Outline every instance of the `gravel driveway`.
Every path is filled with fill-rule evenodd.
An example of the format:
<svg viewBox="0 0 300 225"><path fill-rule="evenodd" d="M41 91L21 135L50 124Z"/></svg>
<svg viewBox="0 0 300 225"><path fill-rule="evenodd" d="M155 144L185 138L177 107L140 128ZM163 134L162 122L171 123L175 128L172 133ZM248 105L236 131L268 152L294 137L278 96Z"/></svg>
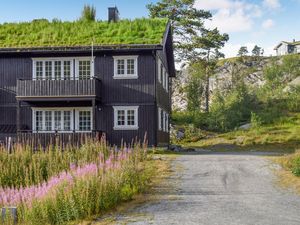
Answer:
<svg viewBox="0 0 300 225"><path fill-rule="evenodd" d="M117 224L178 224L182 225L187 224L212 225L300 225L300 196L295 195L290 191L279 188L276 184L276 177L273 172L274 167L266 157L255 155L252 153L244 154L212 154L182 155L177 157L173 164L174 170L176 171L166 184L161 186L157 191L161 197L159 201L146 203L133 209L125 215L120 215L117 219Z"/></svg>

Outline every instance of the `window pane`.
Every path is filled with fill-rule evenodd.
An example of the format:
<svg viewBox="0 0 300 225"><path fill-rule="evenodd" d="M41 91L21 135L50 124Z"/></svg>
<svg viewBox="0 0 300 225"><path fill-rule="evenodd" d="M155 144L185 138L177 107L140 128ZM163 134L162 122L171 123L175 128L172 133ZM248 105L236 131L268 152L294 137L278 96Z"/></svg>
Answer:
<svg viewBox="0 0 300 225"><path fill-rule="evenodd" d="M125 73L125 60L121 59L117 60L117 74L120 75L124 75Z"/></svg>
<svg viewBox="0 0 300 225"><path fill-rule="evenodd" d="M90 131L91 129L91 112L89 111L79 111L79 130L82 131Z"/></svg>
<svg viewBox="0 0 300 225"><path fill-rule="evenodd" d="M61 123L62 118L61 115L61 111L54 111L54 123L55 121L54 129L57 130L62 130Z"/></svg>
<svg viewBox="0 0 300 225"><path fill-rule="evenodd" d="M64 79L66 80L70 80L71 78L71 61L64 61Z"/></svg>
<svg viewBox="0 0 300 225"><path fill-rule="evenodd" d="M78 62L79 68L79 79L90 79L91 77L91 65L90 60L86 60L84 61L80 61Z"/></svg>
<svg viewBox="0 0 300 225"><path fill-rule="evenodd" d="M71 129L71 112L69 111L65 111L63 112L64 114L64 130L66 131L70 131Z"/></svg>
<svg viewBox="0 0 300 225"><path fill-rule="evenodd" d="M135 110L128 110L127 113L127 124L130 126L134 126L135 124Z"/></svg>
<svg viewBox="0 0 300 225"><path fill-rule="evenodd" d="M61 78L61 67L62 69L61 65L61 61L55 61L54 64L54 71L55 75L54 73L55 77L55 80L60 80Z"/></svg>
<svg viewBox="0 0 300 225"><path fill-rule="evenodd" d="M45 79L52 79L52 61L45 61Z"/></svg>
<svg viewBox="0 0 300 225"><path fill-rule="evenodd" d="M127 62L127 73L128 75L132 75L135 74L135 60L133 59L128 59Z"/></svg>
<svg viewBox="0 0 300 225"><path fill-rule="evenodd" d="M163 76L164 72L163 65L162 63L160 66L160 79L162 83L163 81Z"/></svg>
<svg viewBox="0 0 300 225"><path fill-rule="evenodd" d="M37 61L36 64L36 79L39 80L43 79L43 62L41 61Z"/></svg>
<svg viewBox="0 0 300 225"><path fill-rule="evenodd" d="M117 125L120 126L124 126L125 124L125 111L123 110L118 110L117 113Z"/></svg>
<svg viewBox="0 0 300 225"><path fill-rule="evenodd" d="M47 131L51 131L52 129L52 112L50 111L45 111L45 130Z"/></svg>
<svg viewBox="0 0 300 225"><path fill-rule="evenodd" d="M38 131L43 130L43 112L41 111L36 111L35 119L36 121L36 125L35 123L36 127L37 132Z"/></svg>

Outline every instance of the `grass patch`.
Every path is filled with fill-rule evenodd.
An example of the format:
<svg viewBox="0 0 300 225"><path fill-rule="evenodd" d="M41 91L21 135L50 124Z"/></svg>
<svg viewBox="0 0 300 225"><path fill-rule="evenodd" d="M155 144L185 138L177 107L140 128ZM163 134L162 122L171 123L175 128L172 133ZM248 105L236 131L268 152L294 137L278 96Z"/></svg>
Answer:
<svg viewBox="0 0 300 225"><path fill-rule="evenodd" d="M106 21L84 21L64 22L57 20L50 22L46 20L35 20L31 22L13 23L5 23L0 25L0 48L19 48L42 47L82 46L90 46L93 41L95 45L137 44L161 44L168 20L164 19L151 19L141 18L143 19L127 20L122 20L116 23L110 23Z"/></svg>
<svg viewBox="0 0 300 225"><path fill-rule="evenodd" d="M287 117L281 118L273 124L265 125L258 127L252 128L249 130L238 130L225 133L221 134L216 134L207 138L199 140L201 141L184 143L185 146L190 147L195 147L208 149L215 150L253 150L274 150L290 152L294 152L300 145L300 114L294 113L296 114L291 114Z"/></svg>
<svg viewBox="0 0 300 225"><path fill-rule="evenodd" d="M146 189L145 189L143 193L133 196L132 200L122 203L110 210L101 215L95 217L88 220L71 223L71 225L76 224L84 225L93 224L102 225L113 224L116 222L116 218L120 215L128 215L129 211L141 205L151 202L159 200L160 196L156 195L159 194L154 189L159 186L163 182L164 182L166 178L170 177L173 171L171 169L171 161L175 158L170 155L160 155L160 156L155 153L153 155L151 152L150 160L147 161L145 168L145 172L150 179ZM138 214L140 215L134 215L134 217L144 217L148 215Z"/></svg>
<svg viewBox="0 0 300 225"><path fill-rule="evenodd" d="M274 161L282 166L281 170L277 171L277 175L279 176L279 184L283 187L287 188L291 188L300 194L300 152L299 150L295 152L296 153L285 155L286 156L277 157L273 159Z"/></svg>

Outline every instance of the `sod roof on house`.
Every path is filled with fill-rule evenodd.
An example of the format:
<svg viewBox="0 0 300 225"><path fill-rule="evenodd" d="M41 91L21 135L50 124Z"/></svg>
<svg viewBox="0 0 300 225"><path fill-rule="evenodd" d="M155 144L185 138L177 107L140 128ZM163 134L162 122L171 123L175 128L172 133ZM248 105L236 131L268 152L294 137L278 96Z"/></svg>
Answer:
<svg viewBox="0 0 300 225"><path fill-rule="evenodd" d="M0 48L27 48L50 47L65 47L90 46L93 42L95 46L114 45L122 45L139 44L143 45L154 44L161 44L167 26L168 20L164 19L150 19L142 18L144 19L124 20L114 23L108 23L107 21L87 22L78 21L72 22L67 22L55 21L49 22L46 20L36 20L31 22L13 23L8 23L0 24Z"/></svg>

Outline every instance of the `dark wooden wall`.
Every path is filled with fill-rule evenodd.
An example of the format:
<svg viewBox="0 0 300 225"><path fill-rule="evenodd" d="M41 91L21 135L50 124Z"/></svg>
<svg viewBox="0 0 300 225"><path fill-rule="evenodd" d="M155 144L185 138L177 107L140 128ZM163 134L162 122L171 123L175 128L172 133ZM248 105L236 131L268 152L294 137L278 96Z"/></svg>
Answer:
<svg viewBox="0 0 300 225"><path fill-rule="evenodd" d="M108 55L100 57L96 57L95 64L95 73L102 82L102 91L101 96L102 102L100 106L101 110L98 110L99 119L97 122L98 129L102 130L107 133L107 137L110 142L116 144L120 144L122 139L129 144L136 137L141 141L146 133L150 145L156 145L156 131L155 127L156 121L155 90L155 70L156 60L151 51L139 55L138 60L138 79L113 79L114 69L114 60L112 55ZM139 106L139 129L132 131L117 131L113 130L114 122L114 118L113 106Z"/></svg>
<svg viewBox="0 0 300 225"><path fill-rule="evenodd" d="M146 132L149 141L149 145L156 145L157 131L157 116L155 79L156 75L156 55L151 51L131 53L130 52L115 54L117 56L122 54L127 55L131 54L138 55L138 79L120 79L122 80L113 79L114 67L113 54L99 54L95 53L95 74L101 81L101 102L98 103L97 118L97 129L107 133L108 141L112 144L120 144L122 138L127 142L131 142L134 137L142 140ZM29 55L22 58L0 58L0 88L8 87L16 92L16 82L18 78L27 79L32 79L32 56ZM113 106L124 106L126 105L139 106L139 130L135 131L113 131L114 122ZM15 94L0 90L0 125L5 124L16 125L16 103ZM32 119L31 106L47 107L56 105L56 103L41 102L35 103L32 102L28 103L22 103L21 116L21 122L22 128L32 130ZM71 107L81 105L77 102L68 102L64 104L59 103L57 106L64 107ZM34 55L34 57L50 57L46 55ZM51 55L51 57L59 57L62 55ZM85 107L91 103L84 102Z"/></svg>
<svg viewBox="0 0 300 225"><path fill-rule="evenodd" d="M162 84L158 81L158 77L156 75L156 95L157 107L159 107L169 114L170 116L171 112L171 92L170 87L172 79L168 77L169 81L169 91L167 92L164 88ZM157 130L157 141L158 145L168 145L170 141L170 137L169 132L166 132ZM169 73L168 68L168 63L165 51L164 50L162 51L158 51L157 54L157 59L160 59L164 65L168 73ZM156 122L158 123L158 118ZM158 114L158 113L159 112L155 113ZM157 70L159 69L158 67Z"/></svg>
<svg viewBox="0 0 300 225"><path fill-rule="evenodd" d="M7 58L0 57L0 133L2 133L0 136L2 139L6 136L2 132L7 132L11 137L16 131L16 83L18 78L25 77L30 78L32 73L32 59L28 58L11 57ZM25 105L21 112L23 117L28 115L30 111L29 107Z"/></svg>

